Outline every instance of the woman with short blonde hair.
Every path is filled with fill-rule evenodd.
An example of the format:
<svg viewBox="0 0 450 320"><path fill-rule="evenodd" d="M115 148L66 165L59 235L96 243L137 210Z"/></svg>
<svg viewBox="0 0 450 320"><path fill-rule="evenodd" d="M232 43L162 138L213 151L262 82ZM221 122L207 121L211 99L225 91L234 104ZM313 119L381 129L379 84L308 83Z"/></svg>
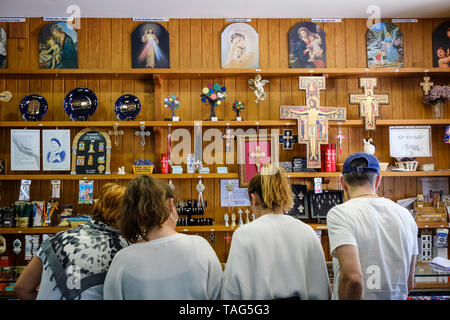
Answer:
<svg viewBox="0 0 450 320"><path fill-rule="evenodd" d="M284 171L277 166L269 164L264 166L259 174L251 179L248 190L252 210L255 215L255 220L238 228L234 233L227 262L224 273L221 295L221 299L246 300L259 300L292 298L303 299L330 299L330 289L327 269L321 244L314 230L310 226L284 213L291 209L293 203L291 187Z"/></svg>

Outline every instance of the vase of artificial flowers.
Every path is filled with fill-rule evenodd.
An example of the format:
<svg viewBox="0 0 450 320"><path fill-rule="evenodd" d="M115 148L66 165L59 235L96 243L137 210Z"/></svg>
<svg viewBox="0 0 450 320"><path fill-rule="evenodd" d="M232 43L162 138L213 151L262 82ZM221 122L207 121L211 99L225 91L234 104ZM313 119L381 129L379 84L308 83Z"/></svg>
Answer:
<svg viewBox="0 0 450 320"><path fill-rule="evenodd" d="M428 94L423 96L423 102L428 105L432 106L432 112L433 118L437 119L441 119L444 117L443 112L443 106L446 101L450 99L450 86L442 86L436 85L432 86Z"/></svg>

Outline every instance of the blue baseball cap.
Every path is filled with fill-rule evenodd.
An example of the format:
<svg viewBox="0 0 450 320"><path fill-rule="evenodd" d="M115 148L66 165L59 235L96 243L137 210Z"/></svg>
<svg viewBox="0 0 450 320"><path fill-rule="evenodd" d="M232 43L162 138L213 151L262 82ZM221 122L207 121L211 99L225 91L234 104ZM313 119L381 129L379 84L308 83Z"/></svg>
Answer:
<svg viewBox="0 0 450 320"><path fill-rule="evenodd" d="M364 172L380 174L380 168L378 159L374 156L366 153L361 152L359 153L354 153L349 156L345 161L343 165L343 169L342 173L359 172ZM356 159L360 159L361 158L367 160L368 165L366 166L352 167L351 165L352 161Z"/></svg>

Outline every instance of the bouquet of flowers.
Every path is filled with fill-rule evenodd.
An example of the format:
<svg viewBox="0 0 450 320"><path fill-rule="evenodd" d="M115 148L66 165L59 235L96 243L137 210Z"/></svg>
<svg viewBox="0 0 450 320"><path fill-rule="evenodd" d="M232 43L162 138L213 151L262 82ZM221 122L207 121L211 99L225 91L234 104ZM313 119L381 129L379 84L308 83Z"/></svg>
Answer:
<svg viewBox="0 0 450 320"><path fill-rule="evenodd" d="M433 105L439 102L444 102L448 100L450 100L450 86L445 86L436 85L432 86L428 94L423 96L423 101L424 103L429 105Z"/></svg>

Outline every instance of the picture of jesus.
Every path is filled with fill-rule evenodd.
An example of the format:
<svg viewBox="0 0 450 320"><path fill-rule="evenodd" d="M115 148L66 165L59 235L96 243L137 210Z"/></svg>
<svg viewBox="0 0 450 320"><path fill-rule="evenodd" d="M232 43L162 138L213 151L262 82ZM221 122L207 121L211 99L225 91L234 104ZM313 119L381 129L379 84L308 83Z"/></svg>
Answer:
<svg viewBox="0 0 450 320"><path fill-rule="evenodd" d="M135 29L132 35L132 64L133 68L169 68L170 64L169 57L170 53L169 48L169 34L163 26L157 23L143 23Z"/></svg>

